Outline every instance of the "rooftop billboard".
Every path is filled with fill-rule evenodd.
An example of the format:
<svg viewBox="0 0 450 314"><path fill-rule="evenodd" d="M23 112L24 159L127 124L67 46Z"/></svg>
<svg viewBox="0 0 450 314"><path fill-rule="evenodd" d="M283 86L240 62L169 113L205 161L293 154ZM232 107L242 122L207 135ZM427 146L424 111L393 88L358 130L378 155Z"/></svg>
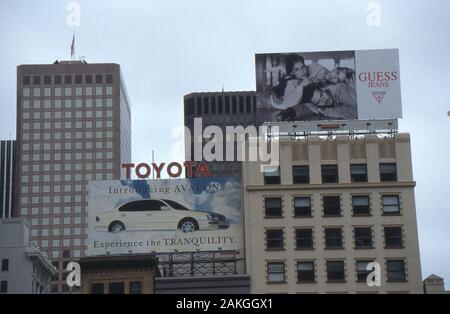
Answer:
<svg viewBox="0 0 450 314"><path fill-rule="evenodd" d="M242 225L240 179L233 177L222 178L196 178L188 179L91 181L88 185L88 244L87 255L121 254L136 253L152 253L211 251L219 250L243 252L243 229Z"/></svg>
<svg viewBox="0 0 450 314"><path fill-rule="evenodd" d="M256 54L257 118L258 122L289 121L343 120L366 119L396 119L402 117L399 65L398 49L384 49L378 50L340 51Z"/></svg>

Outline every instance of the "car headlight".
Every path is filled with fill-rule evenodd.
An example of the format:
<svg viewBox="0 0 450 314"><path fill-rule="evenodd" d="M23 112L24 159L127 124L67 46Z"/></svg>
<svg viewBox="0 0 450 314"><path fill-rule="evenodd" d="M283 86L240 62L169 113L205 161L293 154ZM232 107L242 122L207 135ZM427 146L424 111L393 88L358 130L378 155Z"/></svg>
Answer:
<svg viewBox="0 0 450 314"><path fill-rule="evenodd" d="M209 220L223 220L226 218L223 215L214 213L208 213L207 217L208 217Z"/></svg>

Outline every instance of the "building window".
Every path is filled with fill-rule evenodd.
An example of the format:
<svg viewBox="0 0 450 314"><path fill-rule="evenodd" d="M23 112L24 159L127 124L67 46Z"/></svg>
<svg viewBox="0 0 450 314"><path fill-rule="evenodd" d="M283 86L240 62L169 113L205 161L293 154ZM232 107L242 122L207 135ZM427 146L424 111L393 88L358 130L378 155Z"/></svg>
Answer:
<svg viewBox="0 0 450 314"><path fill-rule="evenodd" d="M9 270L9 259L3 259L2 262L2 266L1 268L2 272L5 272Z"/></svg>
<svg viewBox="0 0 450 314"><path fill-rule="evenodd" d="M8 282L6 281L1 281L0 284L0 293L7 293L8 291Z"/></svg>
<svg viewBox="0 0 450 314"><path fill-rule="evenodd" d="M106 77L106 84L113 84L113 75L109 74L107 74Z"/></svg>
<svg viewBox="0 0 450 314"><path fill-rule="evenodd" d="M352 201L353 215L370 215L370 200L368 195L360 195L358 196L352 196Z"/></svg>
<svg viewBox="0 0 450 314"><path fill-rule="evenodd" d="M104 294L104 284L102 283L95 283L91 285L91 292L89 293L94 294Z"/></svg>
<svg viewBox="0 0 450 314"><path fill-rule="evenodd" d="M267 229L266 232L266 246L267 250L283 250L284 248L284 244L283 229Z"/></svg>
<svg viewBox="0 0 450 314"><path fill-rule="evenodd" d="M95 75L95 83L98 84L102 84L103 82L103 75L99 74L100 75Z"/></svg>
<svg viewBox="0 0 450 314"><path fill-rule="evenodd" d="M322 165L321 169L322 171L322 182L325 183L338 183L338 169L337 165Z"/></svg>
<svg viewBox="0 0 450 314"><path fill-rule="evenodd" d="M62 79L61 75L58 75L54 76L54 84L57 85L61 85L62 81Z"/></svg>
<svg viewBox="0 0 450 314"><path fill-rule="evenodd" d="M109 283L109 294L124 294L124 282L111 282L113 283Z"/></svg>
<svg viewBox="0 0 450 314"><path fill-rule="evenodd" d="M85 75L85 84L92 84L93 80L93 79L92 75Z"/></svg>
<svg viewBox="0 0 450 314"><path fill-rule="evenodd" d="M41 81L41 77L39 76L34 76L33 79L33 84L36 85L40 85Z"/></svg>
<svg viewBox="0 0 450 314"><path fill-rule="evenodd" d="M64 83L67 84L72 84L72 76L70 75L65 75L64 78Z"/></svg>
<svg viewBox="0 0 450 314"><path fill-rule="evenodd" d="M44 76L44 85L51 85L51 76Z"/></svg>
<svg viewBox="0 0 450 314"><path fill-rule="evenodd" d="M330 282L344 282L345 280L345 274L344 261L328 261L326 262L327 272L327 281Z"/></svg>
<svg viewBox="0 0 450 314"><path fill-rule="evenodd" d="M293 166L293 183L296 184L309 183L309 166L305 165L301 166Z"/></svg>
<svg viewBox="0 0 450 314"><path fill-rule="evenodd" d="M372 262L374 261L372 260L357 260L356 262L357 278L357 282L366 282L367 280L367 276L373 271L371 270L367 270L367 265Z"/></svg>
<svg viewBox="0 0 450 314"><path fill-rule="evenodd" d="M141 294L142 292L142 283L139 281L132 281L134 282L130 282L129 287L130 294Z"/></svg>
<svg viewBox="0 0 450 314"><path fill-rule="evenodd" d="M82 75L75 75L75 84L82 84Z"/></svg>
<svg viewBox="0 0 450 314"><path fill-rule="evenodd" d="M340 216L341 214L340 200L340 196L324 196L323 199L323 215L326 216Z"/></svg>
<svg viewBox="0 0 450 314"><path fill-rule="evenodd" d="M387 271L388 281L394 282L399 281L404 281L406 280L405 269L404 261L402 260L387 260Z"/></svg>
<svg viewBox="0 0 450 314"><path fill-rule="evenodd" d="M267 265L267 277L268 283L284 283L285 281L285 263L283 262L268 262Z"/></svg>
<svg viewBox="0 0 450 314"><path fill-rule="evenodd" d="M282 217L282 201L280 197L267 197L269 198L265 198L265 217L267 218Z"/></svg>
<svg viewBox="0 0 450 314"><path fill-rule="evenodd" d="M269 168L264 171L264 184L280 184L280 168L278 167L275 168L277 169Z"/></svg>
<svg viewBox="0 0 450 314"><path fill-rule="evenodd" d="M315 282L315 266L313 261L300 261L298 262L297 263L297 281L300 282Z"/></svg>
<svg viewBox="0 0 450 314"><path fill-rule="evenodd" d="M386 248L403 248L403 244L402 227L384 227L385 247Z"/></svg>
<svg viewBox="0 0 450 314"><path fill-rule="evenodd" d="M296 229L295 232L296 245L296 249L313 249L313 230L310 228L306 229Z"/></svg>
<svg viewBox="0 0 450 314"><path fill-rule="evenodd" d="M382 198L383 214L388 214L386 215L393 214L400 214L399 196L397 195L383 195Z"/></svg>
<svg viewBox="0 0 450 314"><path fill-rule="evenodd" d="M343 248L342 228L325 228L325 248L328 249L339 249Z"/></svg>
<svg viewBox="0 0 450 314"><path fill-rule="evenodd" d="M30 76L23 76L22 79L22 84L25 85L30 85Z"/></svg>
<svg viewBox="0 0 450 314"><path fill-rule="evenodd" d="M310 217L312 216L311 205L311 198L309 197L295 197L294 200L294 216L297 217Z"/></svg>
<svg viewBox="0 0 450 314"><path fill-rule="evenodd" d="M380 179L382 182L387 181L397 181L397 175L396 164L394 163L380 163L379 169L380 167Z"/></svg>
<svg viewBox="0 0 450 314"><path fill-rule="evenodd" d="M355 248L372 248L373 246L372 235L372 231L371 227L356 227L354 228Z"/></svg>
<svg viewBox="0 0 450 314"><path fill-rule="evenodd" d="M367 165L365 164L353 164L351 165L350 166L351 178L351 182L367 182Z"/></svg>
<svg viewBox="0 0 450 314"><path fill-rule="evenodd" d="M63 250L63 258L65 259L69 259L71 257L70 250Z"/></svg>

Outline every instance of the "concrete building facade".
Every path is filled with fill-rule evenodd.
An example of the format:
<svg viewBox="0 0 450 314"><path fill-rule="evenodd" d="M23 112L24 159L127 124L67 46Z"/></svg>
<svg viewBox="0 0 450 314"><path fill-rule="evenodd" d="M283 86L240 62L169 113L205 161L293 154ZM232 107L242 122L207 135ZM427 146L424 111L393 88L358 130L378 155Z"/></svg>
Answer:
<svg viewBox="0 0 450 314"><path fill-rule="evenodd" d="M79 61L57 61L53 64L33 65L20 65L17 69L17 127L16 194L17 198L16 215L27 217L31 226L31 242L48 253L54 264L61 271L54 278L51 291L55 293L68 291L64 270L68 262L80 258L86 249L87 219L86 205L87 205L86 185L89 180L108 180L121 178L121 163L131 162L131 133L130 106L119 64L89 64Z"/></svg>
<svg viewBox="0 0 450 314"><path fill-rule="evenodd" d="M378 136L374 134L357 137L341 136L324 138L317 136L309 136L298 139L280 138L280 166L273 171L260 172L260 162L247 162L243 164L244 207L247 272L251 277L251 293L422 293L422 285L414 193L415 184L412 173L410 134L400 133L394 135ZM381 268L381 286L368 287L366 281L369 272L365 269L370 262L378 262Z"/></svg>
<svg viewBox="0 0 450 314"><path fill-rule="evenodd" d="M45 253L40 251L38 248L30 243L30 227L25 218L5 218L0 220L0 261L1 265L0 274L0 294L45 294L49 292L50 283L51 277L58 271L53 266Z"/></svg>

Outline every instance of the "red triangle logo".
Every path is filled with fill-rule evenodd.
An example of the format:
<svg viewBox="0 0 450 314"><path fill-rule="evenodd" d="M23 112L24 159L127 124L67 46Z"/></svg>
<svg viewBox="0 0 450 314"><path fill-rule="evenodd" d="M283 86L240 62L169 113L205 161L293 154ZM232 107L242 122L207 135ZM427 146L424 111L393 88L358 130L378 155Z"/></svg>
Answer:
<svg viewBox="0 0 450 314"><path fill-rule="evenodd" d="M380 104L384 97L386 93L385 91L374 91L372 92L371 92L376 101Z"/></svg>

